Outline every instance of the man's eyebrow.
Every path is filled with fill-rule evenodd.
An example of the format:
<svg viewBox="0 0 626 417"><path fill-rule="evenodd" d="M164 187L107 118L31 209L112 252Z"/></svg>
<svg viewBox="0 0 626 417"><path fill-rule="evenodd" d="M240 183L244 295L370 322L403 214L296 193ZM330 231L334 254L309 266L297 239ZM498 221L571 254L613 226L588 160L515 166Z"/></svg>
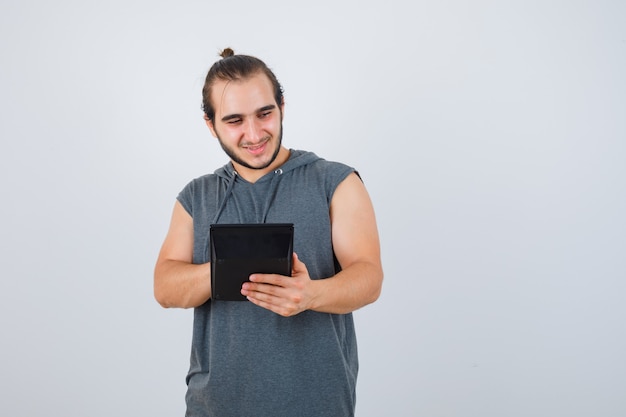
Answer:
<svg viewBox="0 0 626 417"><path fill-rule="evenodd" d="M222 122L226 122L229 120L242 118L242 115L240 114L232 114L222 117L221 120Z"/></svg>
<svg viewBox="0 0 626 417"><path fill-rule="evenodd" d="M257 113L266 111L275 109L276 107L276 105L272 104L270 105L264 106L259 109L258 109Z"/></svg>
<svg viewBox="0 0 626 417"><path fill-rule="evenodd" d="M242 117L244 116L241 114L230 114L221 118L221 122L226 122L230 120L243 118ZM267 111L275 109L277 107L275 104L271 104L262 107L256 110L255 113L258 113Z"/></svg>

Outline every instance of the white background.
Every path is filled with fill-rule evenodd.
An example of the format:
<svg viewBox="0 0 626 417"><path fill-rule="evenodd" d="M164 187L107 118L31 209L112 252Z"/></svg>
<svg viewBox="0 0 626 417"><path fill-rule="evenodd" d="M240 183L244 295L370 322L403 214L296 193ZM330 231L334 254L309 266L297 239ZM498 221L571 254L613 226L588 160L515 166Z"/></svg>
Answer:
<svg viewBox="0 0 626 417"><path fill-rule="evenodd" d="M152 297L152 270L177 193L191 179L222 166L227 159L201 120L200 92L206 72L224 46L263 58L276 73L286 93L285 144L358 168L374 201L381 235L385 276L384 290L379 302L356 312L361 362L357 411L358 417L403 416L596 416L626 416L626 80L626 5L619 1L368 1L266 2L5 0L0 4L0 139L1 235L0 328L2 332L0 416L182 416L193 311L161 309Z"/></svg>

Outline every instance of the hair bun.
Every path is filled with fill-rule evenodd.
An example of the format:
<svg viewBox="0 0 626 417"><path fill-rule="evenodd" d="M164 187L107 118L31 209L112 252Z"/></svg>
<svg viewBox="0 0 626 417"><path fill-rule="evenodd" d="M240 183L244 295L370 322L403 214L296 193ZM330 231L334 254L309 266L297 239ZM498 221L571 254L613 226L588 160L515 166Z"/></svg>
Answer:
<svg viewBox="0 0 626 417"><path fill-rule="evenodd" d="M220 55L222 58L226 58L230 57L234 55L234 50L228 47L227 46L220 54Z"/></svg>

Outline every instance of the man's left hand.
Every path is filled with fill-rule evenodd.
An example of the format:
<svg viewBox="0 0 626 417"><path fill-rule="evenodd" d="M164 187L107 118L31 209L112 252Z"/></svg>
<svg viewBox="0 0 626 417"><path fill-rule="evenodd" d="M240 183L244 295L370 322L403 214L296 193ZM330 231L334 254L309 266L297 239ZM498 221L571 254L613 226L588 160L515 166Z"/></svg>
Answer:
<svg viewBox="0 0 626 417"><path fill-rule="evenodd" d="M243 284L241 292L251 302L285 317L293 316L310 308L315 297L313 292L314 282L310 277L305 264L299 260L294 252L292 266L292 277L274 274L252 274L249 278L251 282L247 282Z"/></svg>

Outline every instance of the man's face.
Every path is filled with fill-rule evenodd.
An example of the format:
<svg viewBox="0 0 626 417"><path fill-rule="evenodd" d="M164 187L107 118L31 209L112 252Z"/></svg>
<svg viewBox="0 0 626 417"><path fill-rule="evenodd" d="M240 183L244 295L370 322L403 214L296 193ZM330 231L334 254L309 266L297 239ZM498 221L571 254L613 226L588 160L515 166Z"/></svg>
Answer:
<svg viewBox="0 0 626 417"><path fill-rule="evenodd" d="M271 82L265 75L260 73L244 80L238 81L218 81L213 85L211 99L215 109L215 119L214 124L207 120L207 124L223 149L233 162L243 167L253 170L262 170L270 166L280 151L282 138L282 116L283 104L279 107L275 101Z"/></svg>

